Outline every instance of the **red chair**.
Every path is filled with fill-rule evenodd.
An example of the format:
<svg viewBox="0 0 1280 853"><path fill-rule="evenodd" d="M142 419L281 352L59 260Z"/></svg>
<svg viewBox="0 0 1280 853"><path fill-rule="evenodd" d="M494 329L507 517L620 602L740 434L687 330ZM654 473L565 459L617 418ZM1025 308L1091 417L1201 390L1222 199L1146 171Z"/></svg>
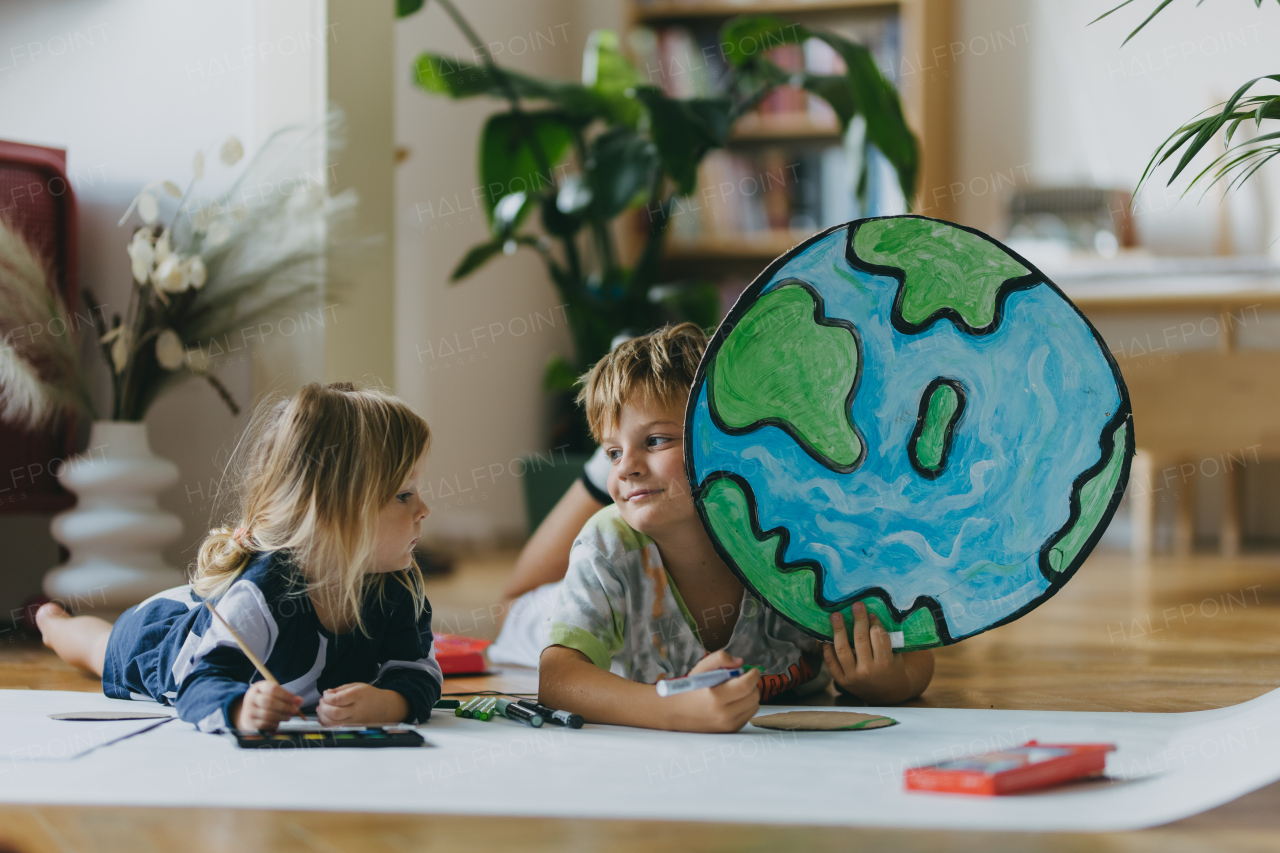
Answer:
<svg viewBox="0 0 1280 853"><path fill-rule="evenodd" d="M78 307L77 265L78 247L75 197L66 173L66 151L0 140L0 218L24 236L41 256L50 259L54 274L53 285L58 288L82 336L96 334L86 310ZM62 489L55 476L63 461L76 451L77 430L74 416L69 415L53 426L36 431L22 431L0 423L0 513L45 513L63 510L75 503L75 496Z"/></svg>

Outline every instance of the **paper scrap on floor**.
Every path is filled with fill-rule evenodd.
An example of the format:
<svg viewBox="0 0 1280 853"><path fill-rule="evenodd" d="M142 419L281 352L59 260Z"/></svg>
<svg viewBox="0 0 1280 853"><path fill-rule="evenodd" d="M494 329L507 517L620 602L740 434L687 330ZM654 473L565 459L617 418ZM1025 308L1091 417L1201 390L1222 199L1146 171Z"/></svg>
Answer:
<svg viewBox="0 0 1280 853"><path fill-rule="evenodd" d="M440 713L419 730L435 748L387 750L240 750L226 737L201 733L179 721L71 759L66 757L139 728L139 721L51 721L50 712L136 709L135 704L86 693L0 690L0 802L187 807L191 806L784 823L985 830L1110 831L1150 827L1196 814L1280 779L1280 690L1230 708L1179 714L979 710L920 708L864 709L891 715L900 725L856 733L771 731L751 726L732 736L673 733L608 726L533 729L505 719L481 722ZM906 792L903 769L1032 741L1053 742L1114 742L1119 748L1106 761L1110 778L1025 795L988 798Z"/></svg>

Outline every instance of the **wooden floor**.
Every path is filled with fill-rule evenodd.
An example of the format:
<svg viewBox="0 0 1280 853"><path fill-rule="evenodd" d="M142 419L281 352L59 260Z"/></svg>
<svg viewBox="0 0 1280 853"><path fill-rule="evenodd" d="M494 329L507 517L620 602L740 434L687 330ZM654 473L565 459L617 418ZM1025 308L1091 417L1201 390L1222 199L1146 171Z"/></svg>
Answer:
<svg viewBox="0 0 1280 853"><path fill-rule="evenodd" d="M1096 553L1056 598L1017 622L939 652L937 675L918 705L946 707L1172 712L1233 705L1280 686L1280 557L1157 559L1144 566L1131 564L1127 556ZM1098 835L969 833L619 821L225 810L0 806L0 851L134 851L333 851L482 850L622 850L763 851L767 850L1084 851L1280 850L1280 782L1214 811L1174 824L1137 833ZM497 629L489 608L512 562L510 553L464 561L452 577L431 582L438 629L490 637ZM98 681L69 669L38 645L11 632L0 635L0 687L98 691ZM520 692L533 689L537 679L528 671L510 670L485 678L449 679L447 692L486 689Z"/></svg>

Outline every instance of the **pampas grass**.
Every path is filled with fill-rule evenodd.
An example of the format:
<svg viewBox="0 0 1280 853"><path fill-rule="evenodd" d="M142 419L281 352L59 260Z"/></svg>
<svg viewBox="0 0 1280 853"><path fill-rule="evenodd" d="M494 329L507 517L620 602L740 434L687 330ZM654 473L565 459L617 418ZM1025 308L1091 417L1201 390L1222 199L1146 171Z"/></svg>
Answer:
<svg viewBox="0 0 1280 853"><path fill-rule="evenodd" d="M0 421L23 429L36 429L48 424L65 411L72 410L92 414L93 408L79 359L79 337L76 333L76 319L70 315L59 293L51 287L49 265L12 226L0 219Z"/></svg>

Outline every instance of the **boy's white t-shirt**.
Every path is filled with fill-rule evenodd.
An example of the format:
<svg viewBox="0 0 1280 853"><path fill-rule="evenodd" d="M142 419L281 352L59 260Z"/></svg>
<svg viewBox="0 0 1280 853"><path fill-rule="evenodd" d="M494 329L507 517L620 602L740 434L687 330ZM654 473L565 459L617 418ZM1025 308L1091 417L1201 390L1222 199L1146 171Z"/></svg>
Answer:
<svg viewBox="0 0 1280 853"><path fill-rule="evenodd" d="M563 581L554 581L523 594L511 603L498 637L485 651L489 662L493 664L522 666L537 669L542 650L549 644L550 619L556 607Z"/></svg>
<svg viewBox="0 0 1280 853"><path fill-rule="evenodd" d="M683 677L707 654L693 620L666 571L655 541L627 525L614 504L594 515L573 543L568 572L551 619L548 645L560 645L579 650L597 666L636 682L654 683L661 677ZM763 666L762 701L812 680L822 668L818 642L795 627L745 589L739 615L725 651L749 665Z"/></svg>
<svg viewBox="0 0 1280 853"><path fill-rule="evenodd" d="M551 617L557 602L562 581L555 581L524 593L512 602L498 637L486 652L490 663L537 668L542 650L547 646ZM580 480L592 498L605 506L612 502L607 490L607 482L611 467L611 463L603 447L598 447L584 465Z"/></svg>

